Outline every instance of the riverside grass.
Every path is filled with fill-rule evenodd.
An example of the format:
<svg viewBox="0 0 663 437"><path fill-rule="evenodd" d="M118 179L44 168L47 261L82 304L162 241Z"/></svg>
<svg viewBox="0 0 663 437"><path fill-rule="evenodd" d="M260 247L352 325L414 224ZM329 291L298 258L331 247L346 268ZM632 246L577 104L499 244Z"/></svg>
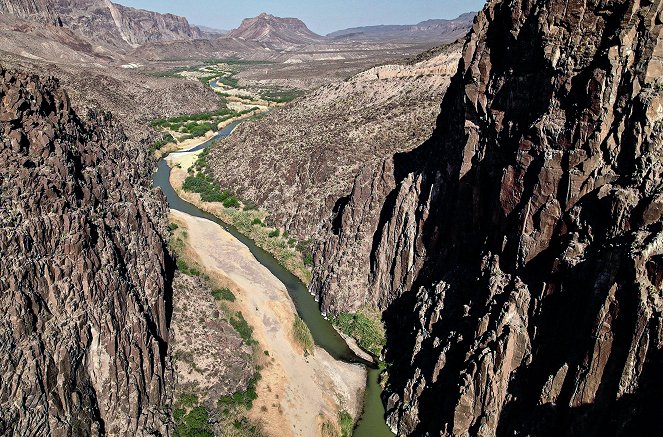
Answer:
<svg viewBox="0 0 663 437"><path fill-rule="evenodd" d="M296 317L293 323L293 336L298 344L302 347L305 355L314 355L314 341L310 330L303 320L299 317Z"/></svg>
<svg viewBox="0 0 663 437"><path fill-rule="evenodd" d="M384 328L377 314L366 309L361 309L356 313L341 313L335 316L331 320L332 324L345 334L355 339L360 347L378 358L386 342L385 337Z"/></svg>
<svg viewBox="0 0 663 437"><path fill-rule="evenodd" d="M286 233L281 234L280 230L266 226L265 221L268 215L266 211L258 209L249 202L240 201L237 197L228 191L221 188L214 179L205 173L208 164L207 159L209 149L205 149L198 157L195 163L188 170L188 174L181 188L183 192L196 193L201 196L200 208L215 215L225 222L234 226L238 231L252 240L260 247L274 256L280 264L300 279L304 284L309 285L311 278L311 271L309 267L312 260L310 253L311 241L303 241L297 242ZM211 205L221 205L217 208Z"/></svg>

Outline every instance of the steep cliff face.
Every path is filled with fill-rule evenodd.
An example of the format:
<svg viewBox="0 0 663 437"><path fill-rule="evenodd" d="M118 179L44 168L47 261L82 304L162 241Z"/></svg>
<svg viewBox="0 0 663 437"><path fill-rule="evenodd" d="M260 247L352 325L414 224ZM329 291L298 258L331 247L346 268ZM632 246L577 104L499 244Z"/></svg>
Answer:
<svg viewBox="0 0 663 437"><path fill-rule="evenodd" d="M0 5L0 13L13 15L21 18L41 21L66 27L79 35L109 44L119 48L136 47L147 42L158 41L187 40L202 37L202 33L198 28L191 26L184 17L131 8L115 4L108 0L58 0L51 2L40 0L1 0Z"/></svg>
<svg viewBox="0 0 663 437"><path fill-rule="evenodd" d="M385 161L384 171L362 175L334 218L337 234L317 251L317 282L324 306L332 310L354 309L359 301L384 308L388 337L385 360L389 363L388 423L401 433L420 435L643 435L658 427L663 385L663 282L663 84L661 80L663 52L663 1L493 1L478 15L466 45L459 70L445 96L434 137L415 150ZM337 274L344 253L356 253L353 263L369 265L363 276L336 277L339 293L328 293L326 276ZM367 225L361 219L381 197L385 199L375 226Z"/></svg>
<svg viewBox="0 0 663 437"><path fill-rule="evenodd" d="M9 14L20 18L31 19L35 19L46 22L50 24L59 24L58 18L53 9L51 4L45 0L0 0L0 14Z"/></svg>
<svg viewBox="0 0 663 437"><path fill-rule="evenodd" d="M145 153L124 151L124 137L105 114L90 113L86 121L77 116L57 82L1 70L0 79L0 298L0 435L88 435L167 434L166 419L158 407L169 402L170 365L167 356L169 311L166 304L171 285L169 256L164 252L165 202L151 193L148 183L150 165Z"/></svg>

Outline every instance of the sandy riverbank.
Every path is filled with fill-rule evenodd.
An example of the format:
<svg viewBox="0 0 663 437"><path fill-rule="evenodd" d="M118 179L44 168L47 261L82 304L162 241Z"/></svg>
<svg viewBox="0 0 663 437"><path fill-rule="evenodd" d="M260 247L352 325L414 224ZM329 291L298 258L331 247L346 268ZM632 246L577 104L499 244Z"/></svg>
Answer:
<svg viewBox="0 0 663 437"><path fill-rule="evenodd" d="M237 217L219 202L202 202L200 194L185 191L181 188L189 175L188 170L196 161L202 150L193 152L175 152L165 158L168 165L171 169L169 180L171 185L180 198L217 217L227 223L240 227L236 221ZM277 244L271 244L271 239L265 237L266 233L255 232L251 231L246 232L240 231L253 240L257 245L273 255L282 265L305 284L309 284L311 277L311 271L303 263L302 255L292 247L285 249ZM264 215L258 214L259 218L264 221Z"/></svg>
<svg viewBox="0 0 663 437"><path fill-rule="evenodd" d="M254 328L254 336L262 349L268 351L269 357L262 357L266 364L258 388L259 397L249 415L252 419L264 422L267 431L276 436L312 436L320 434L321 417L325 417L335 423L340 408L345 409L355 416L360 412L363 400L362 394L367 374L363 367L336 361L325 350L316 347L314 356L304 357L299 347L292 339L292 325L296 314L294 305L284 285L253 257L248 248L215 223L172 210L172 219L187 228L188 242L198 261L212 277L221 281L231 281L239 292L237 302L247 320Z"/></svg>

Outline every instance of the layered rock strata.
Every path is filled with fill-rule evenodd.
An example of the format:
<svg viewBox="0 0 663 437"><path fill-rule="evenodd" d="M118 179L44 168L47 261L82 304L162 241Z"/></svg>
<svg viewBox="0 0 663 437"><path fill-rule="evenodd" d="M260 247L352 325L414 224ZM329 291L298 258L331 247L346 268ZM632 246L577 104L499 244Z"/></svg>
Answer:
<svg viewBox="0 0 663 437"><path fill-rule="evenodd" d="M415 435L493 436L498 435L646 435L656 428L661 409L663 341L663 134L663 36L663 2L624 0L608 2L492 1L479 13L464 49L460 67L444 98L435 134L417 149L386 159L381 169L361 175L328 224L335 235L317 251L314 285L328 311L348 311L364 304L384 309L388 340L385 357L390 366L387 394L388 424L400 433Z"/></svg>
<svg viewBox="0 0 663 437"><path fill-rule="evenodd" d="M99 41L124 49L155 41L190 40L203 37L203 33L196 27L189 24L186 18L170 14L164 14L122 6L107 0L58 0L49 2L42 0L1 0L0 5L0 14L7 14L26 19L39 21L56 26L63 26L84 37Z"/></svg>

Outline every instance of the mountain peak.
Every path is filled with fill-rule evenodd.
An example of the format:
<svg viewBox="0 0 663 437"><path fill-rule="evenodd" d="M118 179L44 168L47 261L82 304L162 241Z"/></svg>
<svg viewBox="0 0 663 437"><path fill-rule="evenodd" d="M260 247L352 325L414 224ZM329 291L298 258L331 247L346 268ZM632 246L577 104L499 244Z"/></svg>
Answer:
<svg viewBox="0 0 663 437"><path fill-rule="evenodd" d="M308 28L304 22L296 18L280 18L264 12L256 17L244 19L239 27L231 31L228 36L234 38L261 42L267 44L279 47L287 47L295 45L304 45L320 41L323 37L314 33Z"/></svg>

